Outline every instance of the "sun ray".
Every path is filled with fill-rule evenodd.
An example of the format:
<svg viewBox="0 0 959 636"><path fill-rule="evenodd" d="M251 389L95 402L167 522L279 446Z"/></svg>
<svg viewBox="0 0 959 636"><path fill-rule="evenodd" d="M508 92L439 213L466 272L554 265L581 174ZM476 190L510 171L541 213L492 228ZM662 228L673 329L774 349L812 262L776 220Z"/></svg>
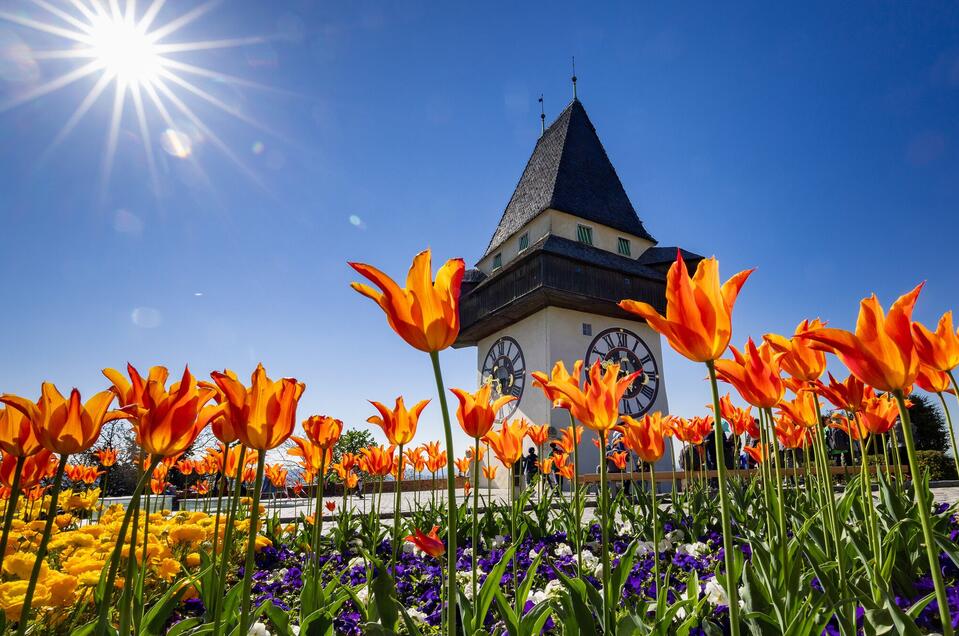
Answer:
<svg viewBox="0 0 959 636"><path fill-rule="evenodd" d="M143 15L137 25L137 28L144 32L147 32L155 19L158 13L165 3L165 0L154 0L152 2Z"/></svg>
<svg viewBox="0 0 959 636"><path fill-rule="evenodd" d="M65 28L60 27L36 20L25 16L14 14L4 11L0 11L0 19L6 20L26 27L52 35L56 35L71 40L86 44L90 43L88 34L78 33Z"/></svg>
<svg viewBox="0 0 959 636"><path fill-rule="evenodd" d="M55 16L61 19L82 32L89 32L90 25L61 9L51 4L45 0L31 0L31 2Z"/></svg>
<svg viewBox="0 0 959 636"><path fill-rule="evenodd" d="M265 189L264 185L256 174L238 158L232 150L211 130L201 120L161 79L154 84L175 107L195 126L229 159L245 174L259 186Z"/></svg>
<svg viewBox="0 0 959 636"><path fill-rule="evenodd" d="M161 118L169 129L176 129L176 124L168 110L152 84L144 85L144 90L150 98ZM194 156L190 155L187 159L195 169L206 186L213 188L208 176Z"/></svg>
<svg viewBox="0 0 959 636"><path fill-rule="evenodd" d="M100 69L100 64L95 60L64 74L13 98L4 102L0 102L0 112L3 112L21 104L62 88L87 76L95 72Z"/></svg>
<svg viewBox="0 0 959 636"><path fill-rule="evenodd" d="M156 44L155 48L158 53L165 54L178 53L227 48L233 48L266 42L268 39L261 36L249 36L251 37L204 41L161 44Z"/></svg>
<svg viewBox="0 0 959 636"><path fill-rule="evenodd" d="M138 122L152 184L155 193L159 191L159 181L156 168L151 138L143 105L140 87L138 84L131 87L131 94L133 101Z"/></svg>
<svg viewBox="0 0 959 636"><path fill-rule="evenodd" d="M110 125L109 126L105 151L101 168L101 183L100 188L101 198L105 199L106 193L106 188L112 173L113 161L116 151L126 94L126 87L122 81L118 80L115 85L116 87Z"/></svg>
<svg viewBox="0 0 959 636"><path fill-rule="evenodd" d="M71 59L92 58L96 57L95 53L88 49L60 49L42 50L32 51L33 60L56 59Z"/></svg>
<svg viewBox="0 0 959 636"><path fill-rule="evenodd" d="M60 130L57 135L41 156L38 161L42 164L46 162L52 154L53 150L62 143L102 94L113 79L104 73L98 80L81 102L71 116Z"/></svg>
<svg viewBox="0 0 959 636"><path fill-rule="evenodd" d="M161 40L194 21L215 7L222 0L208 0L208 1L174 19L163 26L156 29L151 32L151 38L156 42Z"/></svg>
<svg viewBox="0 0 959 636"><path fill-rule="evenodd" d="M229 105L188 81L165 69L161 69L160 74L163 77L175 83L189 92L229 114L254 127L274 135L275 133L259 122L245 114L240 110Z"/></svg>

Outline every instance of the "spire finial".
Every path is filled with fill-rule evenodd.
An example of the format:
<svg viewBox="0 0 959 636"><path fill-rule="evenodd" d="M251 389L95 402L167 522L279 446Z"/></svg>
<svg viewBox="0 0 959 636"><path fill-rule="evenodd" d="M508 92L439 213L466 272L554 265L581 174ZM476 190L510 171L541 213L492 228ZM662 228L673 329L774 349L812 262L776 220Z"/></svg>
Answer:
<svg viewBox="0 0 959 636"><path fill-rule="evenodd" d="M540 116L541 122L541 136L545 131L545 120L544 99L543 94L541 94L538 100L541 107L541 112Z"/></svg>
<svg viewBox="0 0 959 636"><path fill-rule="evenodd" d="M575 68L575 55L572 58L572 77L571 77L573 89L573 97L574 101L577 100L577 78Z"/></svg>

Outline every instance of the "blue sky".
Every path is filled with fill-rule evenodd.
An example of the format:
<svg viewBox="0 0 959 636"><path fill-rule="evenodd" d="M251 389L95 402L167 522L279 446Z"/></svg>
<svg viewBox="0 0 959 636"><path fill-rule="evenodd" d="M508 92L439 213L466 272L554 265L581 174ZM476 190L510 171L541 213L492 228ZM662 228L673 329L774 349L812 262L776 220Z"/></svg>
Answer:
<svg viewBox="0 0 959 636"><path fill-rule="evenodd" d="M67 138L45 157L43 153L97 79L96 75L0 113L3 302L0 390L34 396L45 379L89 393L104 385L100 367L188 363L198 375L227 366L246 376L261 359L272 375L292 375L308 383L300 414L329 413L362 428L372 409L364 400L436 398L427 357L406 347L386 326L379 309L350 290L348 260L367 261L402 277L413 254L430 245L438 258L462 256L472 265L482 253L536 141L541 92L550 120L570 101L570 57L576 55L579 93L640 216L659 242L719 257L724 276L757 266L736 307L734 343L771 331L790 331L801 318L820 316L837 326L852 327L859 299L875 290L884 304L926 279L916 316L932 322L959 297L954 251L959 222L959 7L952 3L897 4L807 3L791 9L760 3L719 7L707 2L676 7L585 3L547 5L383 3L230 0L171 35L170 42L264 36L260 43L169 56L259 85L183 75L220 103L219 108L176 86L172 89L226 147L174 112L175 130L188 137L191 159L176 158L161 146L166 123L148 108L147 122L159 178L151 184L142 134L127 100L109 180L101 186L112 93L102 95ZM37 51L69 47L69 41L0 19L0 105L76 66L75 61L35 60ZM702 369L669 352L665 361L666 390L674 413L698 414L709 397ZM475 387L475 349L443 353L448 385ZM421 439L440 438L440 410L435 402L424 412ZM44 15L26 0L7 0L0 9L17 17ZM163 24L199 3L168 2L155 21Z"/></svg>

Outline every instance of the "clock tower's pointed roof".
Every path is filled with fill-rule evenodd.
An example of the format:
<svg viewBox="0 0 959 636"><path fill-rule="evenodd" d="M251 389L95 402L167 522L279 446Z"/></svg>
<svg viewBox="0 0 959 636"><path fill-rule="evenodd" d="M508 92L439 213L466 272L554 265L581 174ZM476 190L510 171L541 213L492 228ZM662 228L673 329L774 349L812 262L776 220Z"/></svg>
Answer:
<svg viewBox="0 0 959 636"><path fill-rule="evenodd" d="M540 137L486 250L487 256L509 237L546 209L555 209L655 242L642 223L629 199L581 102L575 98Z"/></svg>

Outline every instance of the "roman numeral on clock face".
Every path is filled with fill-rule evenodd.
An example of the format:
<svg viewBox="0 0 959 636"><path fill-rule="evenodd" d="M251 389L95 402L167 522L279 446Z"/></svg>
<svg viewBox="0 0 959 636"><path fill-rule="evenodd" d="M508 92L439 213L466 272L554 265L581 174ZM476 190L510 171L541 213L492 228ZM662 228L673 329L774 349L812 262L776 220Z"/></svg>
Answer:
<svg viewBox="0 0 959 636"><path fill-rule="evenodd" d="M642 415L651 409L657 398L659 389L659 372L656 359L649 347L638 335L627 329L621 328L611 328L603 331L594 338L588 347L584 360L587 368L598 361L609 369L612 364L618 365L620 376L624 377L633 373L640 372L621 400L620 409L622 413L634 416Z"/></svg>
<svg viewBox="0 0 959 636"><path fill-rule="evenodd" d="M509 395L516 397L517 399L503 406L497 413L497 420L501 421L512 416L517 409L524 392L526 381L526 371L524 354L518 342L513 337L505 336L492 343L484 358L481 373L483 382L487 382L491 384L493 398Z"/></svg>

